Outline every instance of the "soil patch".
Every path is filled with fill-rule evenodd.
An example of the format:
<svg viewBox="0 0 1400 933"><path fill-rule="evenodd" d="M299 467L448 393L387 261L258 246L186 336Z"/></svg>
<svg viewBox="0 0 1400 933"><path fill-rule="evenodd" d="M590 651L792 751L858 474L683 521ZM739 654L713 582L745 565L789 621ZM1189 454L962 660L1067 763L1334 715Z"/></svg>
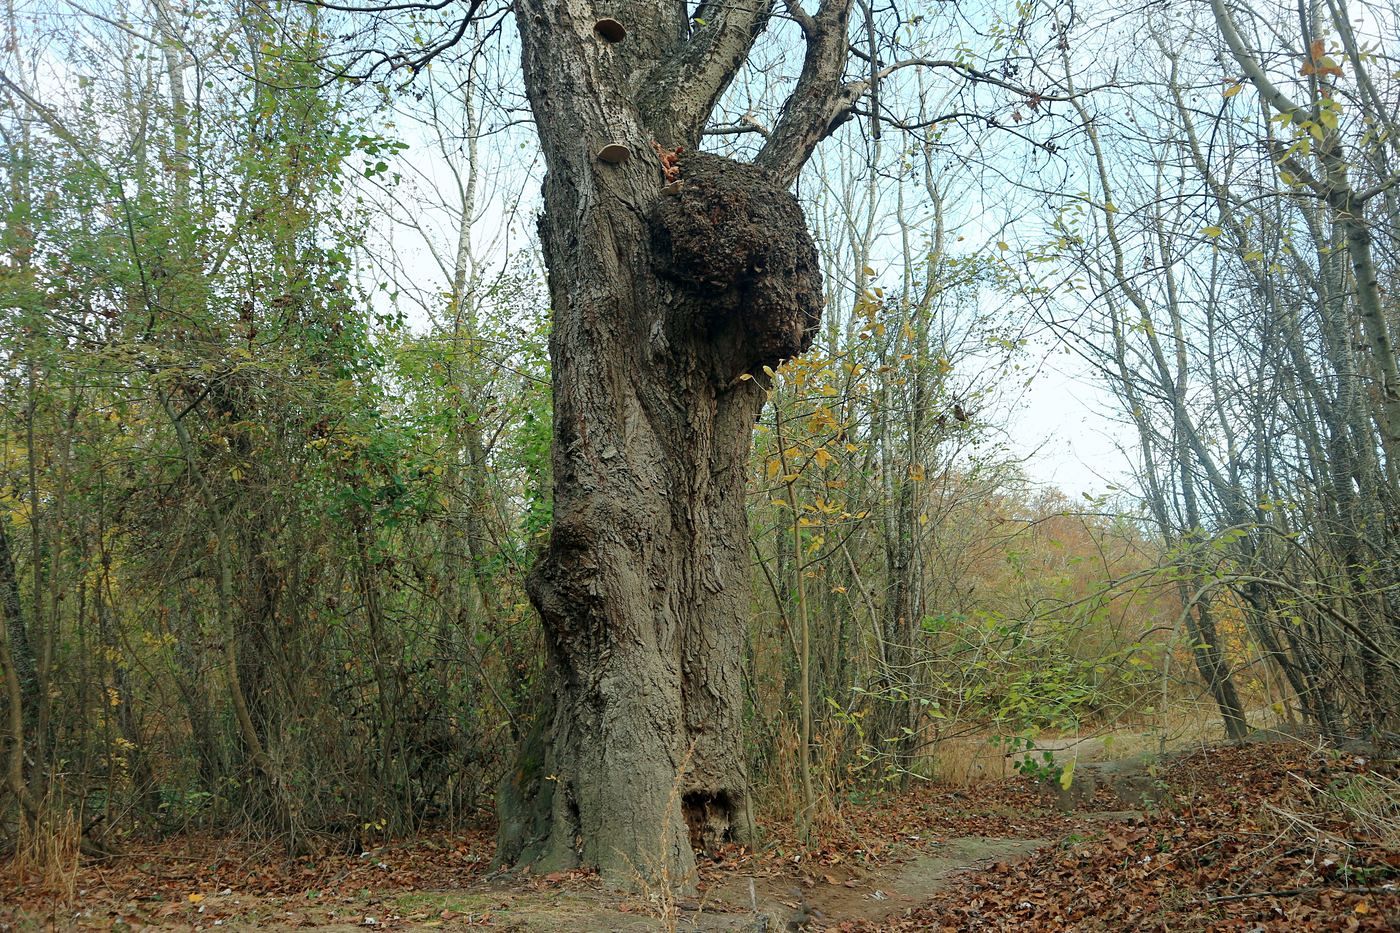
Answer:
<svg viewBox="0 0 1400 933"><path fill-rule="evenodd" d="M701 904L710 912L723 915L709 919L696 918L694 929L730 929L734 915L748 915L749 928L766 921L771 929L818 928L850 920L878 920L907 912L950 885L957 874L1025 858L1047 842L1041 839L972 837L954 839L907 852L873 869L837 863L820 866L814 874L773 878L730 876L711 887Z"/></svg>

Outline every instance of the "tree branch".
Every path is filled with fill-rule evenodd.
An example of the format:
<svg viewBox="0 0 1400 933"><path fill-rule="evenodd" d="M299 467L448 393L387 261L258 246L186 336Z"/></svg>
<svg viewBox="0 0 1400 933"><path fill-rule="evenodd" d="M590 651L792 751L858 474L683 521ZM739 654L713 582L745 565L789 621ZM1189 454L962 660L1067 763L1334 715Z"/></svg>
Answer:
<svg viewBox="0 0 1400 933"><path fill-rule="evenodd" d="M818 27L812 17L801 6L798 0L784 0L785 6L789 15L798 26L807 40L812 40L816 35Z"/></svg>
<svg viewBox="0 0 1400 933"><path fill-rule="evenodd" d="M675 137L661 142L695 145L715 106L748 57L754 43L766 28L775 0L705 0L696 11L693 20L697 25L691 36L672 54L656 64L643 84L643 95L638 102L645 122L663 136L668 129Z"/></svg>
<svg viewBox="0 0 1400 933"><path fill-rule="evenodd" d="M873 80L880 80L900 70L911 67L944 68L954 71L976 83L990 84L1020 95L1037 104L1041 102L1069 102L1089 95L1098 90L1110 87L1122 87L1116 83L1098 85L1070 94L1047 94L1031 90L1006 81L986 72L956 61L939 59L913 58L894 63L874 73ZM863 93L872 83L872 78L866 78L847 85Z"/></svg>
<svg viewBox="0 0 1400 933"><path fill-rule="evenodd" d="M1295 118L1305 112L1273 84L1257 60L1251 55L1225 6L1224 0L1211 0L1211 7L1216 23L1234 58L1261 96L1278 111Z"/></svg>
<svg viewBox="0 0 1400 933"><path fill-rule="evenodd" d="M852 0L823 0L813 21L813 31L807 38L803 67L796 86L787 101L768 141L755 161L787 184L793 182L818 143L849 117L851 106L861 94L853 94L842 81L849 50L847 31Z"/></svg>
<svg viewBox="0 0 1400 933"><path fill-rule="evenodd" d="M740 118L738 122L734 124L707 128L703 134L708 136L735 135L757 133L766 139L771 137L771 131L760 123L750 112Z"/></svg>
<svg viewBox="0 0 1400 933"><path fill-rule="evenodd" d="M1400 185L1400 173L1395 173L1385 180L1373 186L1355 194L1354 198L1359 203L1364 203L1377 196Z"/></svg>

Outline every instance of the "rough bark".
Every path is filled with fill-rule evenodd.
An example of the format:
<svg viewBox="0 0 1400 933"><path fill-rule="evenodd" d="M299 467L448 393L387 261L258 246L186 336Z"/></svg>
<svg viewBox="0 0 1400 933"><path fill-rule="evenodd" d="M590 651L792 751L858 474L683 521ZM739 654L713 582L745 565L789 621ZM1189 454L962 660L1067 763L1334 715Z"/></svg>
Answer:
<svg viewBox="0 0 1400 933"><path fill-rule="evenodd" d="M532 864L541 871L585 864L621 882L643 878L687 886L694 866L693 848L748 838L752 830L743 740L743 652L748 605L745 469L753 424L765 400L764 369L809 347L823 306L816 253L800 208L786 189L841 107L848 0L823 1L806 36L808 61L758 167L693 153L712 108L733 79L767 21L773 4L702 3L692 18L685 4L652 0L523 0L516 7L525 82L547 167L540 232L553 306L554 518L550 541L527 582L549 654L538 718L500 792L499 862ZM655 147L684 147L679 191L667 184ZM613 44L593 31L602 16L622 22L627 38ZM628 146L632 157L616 165L597 158L608 143Z"/></svg>
<svg viewBox="0 0 1400 933"><path fill-rule="evenodd" d="M821 297L816 253L797 202L762 170L694 153L681 159L683 184L677 196L663 195L659 163L649 160L615 168L588 160L571 172L553 171L546 182L546 214L541 226L554 306L555 520L550 543L528 582L549 649L547 720L534 733L503 800L502 859L535 861L544 869L587 863L618 877L684 876L693 865L692 846L711 847L752 832L742 736L742 651L747 610L745 467L753 423L763 403L762 368L807 349L815 330Z"/></svg>

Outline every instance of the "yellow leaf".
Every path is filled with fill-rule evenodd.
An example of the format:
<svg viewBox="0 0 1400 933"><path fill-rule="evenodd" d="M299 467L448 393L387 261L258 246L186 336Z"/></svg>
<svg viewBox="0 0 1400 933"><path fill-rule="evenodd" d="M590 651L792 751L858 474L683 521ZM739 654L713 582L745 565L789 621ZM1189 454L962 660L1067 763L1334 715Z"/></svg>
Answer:
<svg viewBox="0 0 1400 933"><path fill-rule="evenodd" d="M205 899L205 895L196 893L192 893L188 895L188 901L193 904L199 903Z"/></svg>
<svg viewBox="0 0 1400 933"><path fill-rule="evenodd" d="M1243 87L1242 83L1237 82L1224 90L1223 97L1227 99L1237 95L1241 91Z"/></svg>
<svg viewBox="0 0 1400 933"><path fill-rule="evenodd" d="M818 448L814 455L814 459L819 468L824 468L832 462L833 458L829 452L824 448Z"/></svg>
<svg viewBox="0 0 1400 933"><path fill-rule="evenodd" d="M1358 914L1364 915L1369 913L1371 909L1366 901L1363 900L1357 903L1357 904L1354 908L1354 912Z"/></svg>
<svg viewBox="0 0 1400 933"><path fill-rule="evenodd" d="M1072 783L1075 763L1072 759L1063 769L1059 779L1059 783L1062 790L1068 791Z"/></svg>
<svg viewBox="0 0 1400 933"><path fill-rule="evenodd" d="M1009 245L1003 241L999 241L997 244L998 250L1005 251L1009 249Z"/></svg>
<svg viewBox="0 0 1400 933"><path fill-rule="evenodd" d="M1203 231L1206 236L1213 238L1221 236L1223 232L1223 228L1216 226L1206 226Z"/></svg>

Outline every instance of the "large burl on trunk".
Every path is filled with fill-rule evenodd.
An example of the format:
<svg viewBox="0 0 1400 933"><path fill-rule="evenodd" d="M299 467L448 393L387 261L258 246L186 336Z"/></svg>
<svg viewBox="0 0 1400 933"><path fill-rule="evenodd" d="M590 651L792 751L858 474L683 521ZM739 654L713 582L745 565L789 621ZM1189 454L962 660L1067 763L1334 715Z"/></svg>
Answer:
<svg viewBox="0 0 1400 933"><path fill-rule="evenodd" d="M529 592L542 620L549 654L540 715L500 793L499 862L535 864L537 871L590 865L619 880L663 874L681 883L694 865L692 850L749 838L752 828L742 737L742 663L749 603L746 465L753 425L764 401L764 369L809 348L823 302L817 256L800 207L782 185L760 168L704 154L685 154L680 192L665 195L658 160L642 157L622 166L584 163L569 178L551 168L541 229L554 305L555 491L553 536L529 579Z"/></svg>
<svg viewBox="0 0 1400 933"><path fill-rule="evenodd" d="M681 160L684 177L678 196L660 197L651 214L652 244L658 273L675 284L692 305L683 312L697 322L698 347L708 359L715 379L727 382L807 350L819 320L822 297L816 250L798 203L760 168L697 152Z"/></svg>

